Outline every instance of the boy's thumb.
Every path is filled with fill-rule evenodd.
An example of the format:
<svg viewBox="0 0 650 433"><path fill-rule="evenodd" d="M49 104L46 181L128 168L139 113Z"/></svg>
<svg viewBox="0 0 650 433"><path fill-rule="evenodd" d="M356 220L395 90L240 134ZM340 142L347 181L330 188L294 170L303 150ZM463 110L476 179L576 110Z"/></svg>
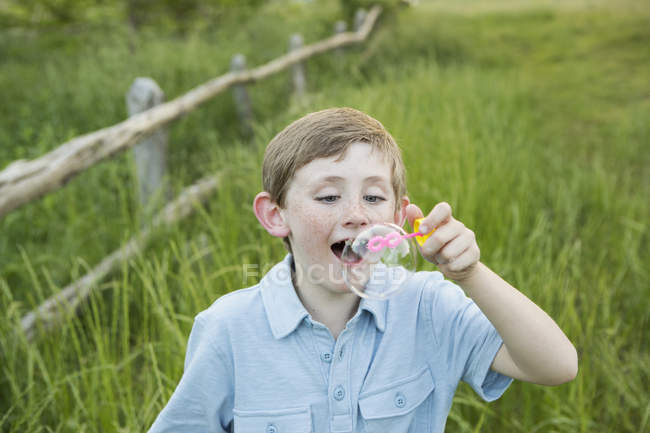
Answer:
<svg viewBox="0 0 650 433"><path fill-rule="evenodd" d="M424 217L424 215L420 208L416 205L411 203L405 208L406 216L407 220L410 226L413 227L413 224L416 219Z"/></svg>

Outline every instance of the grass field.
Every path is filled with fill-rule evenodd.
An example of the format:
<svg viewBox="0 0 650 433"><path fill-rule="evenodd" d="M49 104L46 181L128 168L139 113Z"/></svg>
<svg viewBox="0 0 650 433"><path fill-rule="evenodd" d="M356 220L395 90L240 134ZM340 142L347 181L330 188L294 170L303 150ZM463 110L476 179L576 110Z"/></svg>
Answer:
<svg viewBox="0 0 650 433"><path fill-rule="evenodd" d="M80 431L145 431L165 404L182 374L185 345L194 316L223 294L257 282L242 279L242 263L272 264L284 256L283 244L267 235L252 214L251 201L261 187L260 166L265 145L278 130L303 113L331 106L351 106L367 112L384 123L404 149L410 199L424 209L448 200L457 217L476 232L483 261L547 311L576 345L580 359L580 373L572 383L552 388L516 382L499 401L485 405L465 384L459 388L446 430L458 432L650 432L649 370L650 254L649 241L650 199L650 8L648 2L623 2L618 8L604 2L497 2L491 7L467 0L446 8L440 1L422 2L416 7L383 18L367 45L348 50L341 62L326 54L307 63L309 95L303 103L290 102L286 74L250 87L257 123L253 140L241 139L230 95L224 94L170 127L170 172L175 191L210 173L225 171L221 186L204 208L183 222L160 231L142 253L98 283L90 300L61 328L29 344L17 330L20 317L85 272L135 234L145 218L138 209L132 157L126 153L83 173L61 190L0 219L0 432ZM124 94L136 76L152 76L171 98L227 70L231 54L244 52L253 66L282 54L290 33L302 31L308 43L328 35L339 13L336 2L317 8L313 3L269 6L243 24L196 30L184 35L144 32L136 37L134 54L129 53L129 33L121 27L63 29L40 34L13 31L0 33L0 129L0 168L18 158L35 158L73 136L118 122L126 116Z"/></svg>

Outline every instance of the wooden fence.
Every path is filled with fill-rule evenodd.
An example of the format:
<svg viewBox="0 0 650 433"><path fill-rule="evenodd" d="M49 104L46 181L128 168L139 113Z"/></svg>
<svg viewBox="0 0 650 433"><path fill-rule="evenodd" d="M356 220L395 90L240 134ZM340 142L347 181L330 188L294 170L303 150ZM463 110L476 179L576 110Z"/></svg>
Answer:
<svg viewBox="0 0 650 433"><path fill-rule="evenodd" d="M17 160L0 172L0 218L26 204L60 188L72 177L115 154L135 146L136 162L140 187L140 200L145 207L152 195L161 193L166 163L165 152L167 145L164 127L225 90L233 87L233 94L244 133L251 133L252 109L244 86L291 67L294 94L298 97L304 94L306 81L302 62L312 56L332 50L339 53L344 46L363 42L368 37L382 9L377 5L368 12L359 11L355 18L355 32L346 32L345 22L335 24L335 36L304 47L302 37L298 35L291 36L289 53L254 69L246 69L244 57L238 54L233 59L230 72L211 80L168 102L164 102L164 93L152 79L137 78L126 96L130 118L115 125L74 138L48 153L31 161ZM145 228L122 247L108 256L81 278L63 289L22 318L21 327L27 339L32 341L38 329L45 331L60 325L90 295L97 281L143 248L157 226L174 222L190 214L198 202L205 200L219 185L219 174L205 178L185 189L147 224Z"/></svg>
<svg viewBox="0 0 650 433"><path fill-rule="evenodd" d="M381 11L381 7L375 6L368 13L363 23L356 32L343 32L324 40L292 51L263 65L253 69L227 73L196 87L185 94L171 101L153 107L132 116L128 119L115 125L77 137L63 144L54 150L32 161L19 160L14 162L0 172L0 217L48 193L58 190L69 180L84 170L117 153L128 149L153 132L196 108L203 103L231 87L255 82L299 63L314 55L334 49L364 41L367 37Z"/></svg>

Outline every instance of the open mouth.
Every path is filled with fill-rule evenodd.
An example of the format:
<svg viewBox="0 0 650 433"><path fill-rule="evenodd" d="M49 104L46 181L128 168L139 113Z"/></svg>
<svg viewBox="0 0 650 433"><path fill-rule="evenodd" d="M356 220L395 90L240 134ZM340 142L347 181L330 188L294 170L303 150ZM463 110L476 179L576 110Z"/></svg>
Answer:
<svg viewBox="0 0 650 433"><path fill-rule="evenodd" d="M362 261L362 257L353 250L352 246L353 240L351 239L347 239L342 241L337 242L331 245L331 249L335 256L340 259L343 263L351 265L360 263Z"/></svg>

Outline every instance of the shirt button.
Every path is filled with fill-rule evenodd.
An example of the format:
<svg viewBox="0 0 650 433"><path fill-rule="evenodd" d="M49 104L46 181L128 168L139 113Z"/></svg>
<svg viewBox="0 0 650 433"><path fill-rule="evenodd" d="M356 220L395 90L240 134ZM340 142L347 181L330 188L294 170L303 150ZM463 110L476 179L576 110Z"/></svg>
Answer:
<svg viewBox="0 0 650 433"><path fill-rule="evenodd" d="M334 391L334 399L338 401L341 401L345 396L345 392L342 386L337 386Z"/></svg>
<svg viewBox="0 0 650 433"><path fill-rule="evenodd" d="M406 403L406 399L404 395L402 393L398 393L395 395L394 402L395 406L399 408L403 408L404 407Z"/></svg>
<svg viewBox="0 0 650 433"><path fill-rule="evenodd" d="M323 362L327 362L327 363L331 362L332 358L332 357L331 353L327 352L325 352L321 354L320 357Z"/></svg>
<svg viewBox="0 0 650 433"><path fill-rule="evenodd" d="M278 433L278 430L276 426L272 424L268 424L268 425L266 429L266 433Z"/></svg>

